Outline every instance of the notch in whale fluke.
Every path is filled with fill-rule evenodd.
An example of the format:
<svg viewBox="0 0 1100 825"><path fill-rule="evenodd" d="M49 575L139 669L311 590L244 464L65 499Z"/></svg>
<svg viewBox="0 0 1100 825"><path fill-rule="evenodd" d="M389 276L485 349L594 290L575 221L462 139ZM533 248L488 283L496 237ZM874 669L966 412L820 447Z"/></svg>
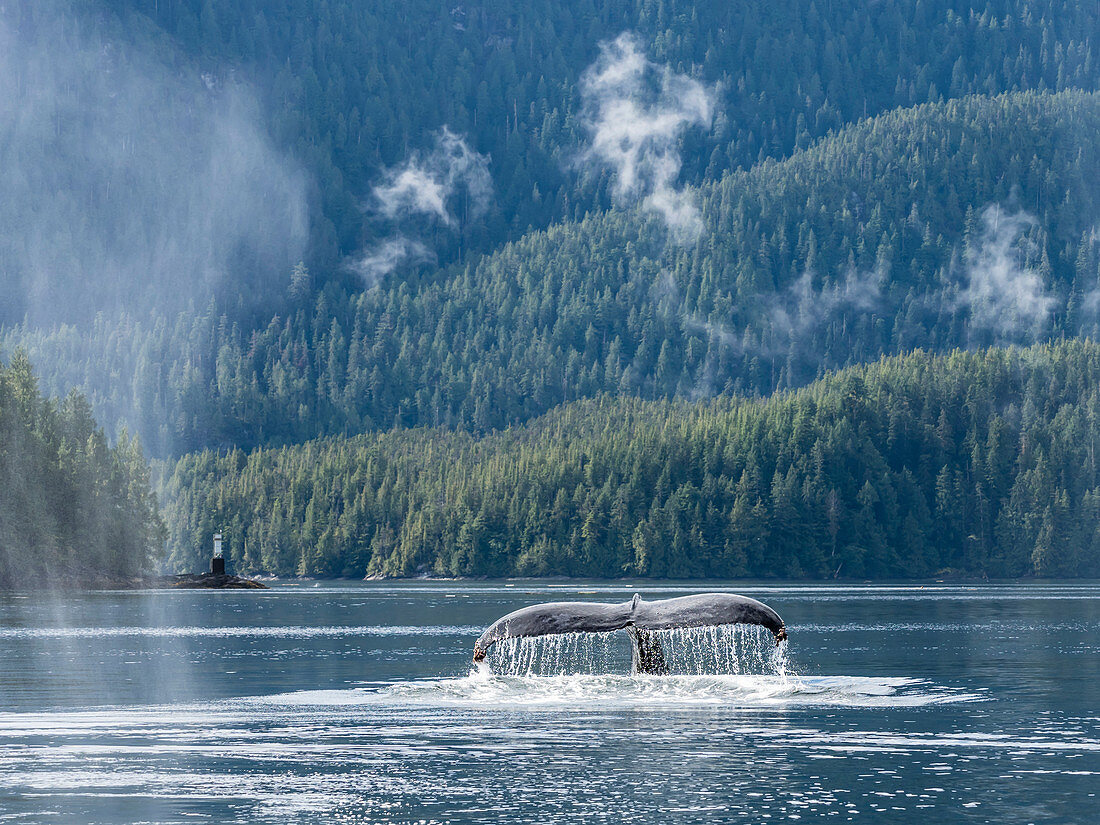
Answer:
<svg viewBox="0 0 1100 825"><path fill-rule="evenodd" d="M664 673L664 661L659 644L648 631L734 624L751 624L763 626L775 635L777 644L788 638L783 621L773 609L755 599L727 593L705 593L646 603L636 593L631 601L619 604L588 602L557 602L535 605L512 612L498 620L484 632L475 644L473 660L477 662L484 660L490 647L502 639L580 632L609 632L630 627L634 650L634 668L637 673Z"/></svg>

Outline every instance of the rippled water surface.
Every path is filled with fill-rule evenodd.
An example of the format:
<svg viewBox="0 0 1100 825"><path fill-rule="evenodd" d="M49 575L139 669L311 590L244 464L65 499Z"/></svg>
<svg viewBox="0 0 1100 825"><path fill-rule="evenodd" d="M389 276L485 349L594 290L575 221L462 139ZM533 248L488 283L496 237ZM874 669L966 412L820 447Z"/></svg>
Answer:
<svg viewBox="0 0 1100 825"><path fill-rule="evenodd" d="M0 594L0 821L52 823L478 823L866 821L898 823L1019 822L1095 823L1100 814L1100 584L881 586L547 583L407 583L278 584L270 591L98 593L59 597ZM560 639L542 647L494 651L489 668L470 670L472 643L484 627L512 609L542 601L659 598L722 588L758 597L779 610L791 634L786 649L775 650L760 630L743 628L704 639L666 638L678 675L631 677L625 637ZM717 649L696 657L695 643Z"/></svg>

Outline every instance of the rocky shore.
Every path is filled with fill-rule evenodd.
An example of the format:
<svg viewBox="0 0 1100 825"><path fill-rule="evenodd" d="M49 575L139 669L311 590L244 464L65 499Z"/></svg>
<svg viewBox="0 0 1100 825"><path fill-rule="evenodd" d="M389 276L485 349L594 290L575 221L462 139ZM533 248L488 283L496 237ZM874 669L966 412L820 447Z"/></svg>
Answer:
<svg viewBox="0 0 1100 825"><path fill-rule="evenodd" d="M268 589L267 585L261 582L232 575L207 573L154 576L127 576L97 573L81 574L67 573L41 576L32 580L27 579L15 581L5 580L0 581L0 591L70 591L115 590L183 589Z"/></svg>
<svg viewBox="0 0 1100 825"><path fill-rule="evenodd" d="M227 574L205 573L201 574L180 574L172 576L157 577L164 584L150 586L177 589L267 589L267 585L257 581Z"/></svg>
<svg viewBox="0 0 1100 825"><path fill-rule="evenodd" d="M160 589L267 589L267 585L257 581L223 573L184 574L152 576L127 576L88 572L80 574L69 572L45 577L31 585L26 582L0 582L0 589L27 590L135 590Z"/></svg>

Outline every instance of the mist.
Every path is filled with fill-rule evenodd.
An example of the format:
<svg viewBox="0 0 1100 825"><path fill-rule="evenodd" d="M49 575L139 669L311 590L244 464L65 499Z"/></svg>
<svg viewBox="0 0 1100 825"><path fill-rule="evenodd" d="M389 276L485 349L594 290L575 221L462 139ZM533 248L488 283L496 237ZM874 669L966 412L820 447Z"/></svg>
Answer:
<svg viewBox="0 0 1100 825"><path fill-rule="evenodd" d="M360 276L369 289L400 266L436 260L427 242L421 239L432 226L441 226L450 232L458 232L463 225L484 215L491 205L493 190L488 157L473 150L463 137L444 127L434 136L434 144L429 151L414 152L401 166L381 172L382 181L372 189L372 200L367 209L371 219L389 222L391 234L370 245L347 263L347 268Z"/></svg>
<svg viewBox="0 0 1100 825"><path fill-rule="evenodd" d="M408 265L436 260L424 244L401 235L397 235L381 241L370 247L359 256L348 262L348 268L360 276L368 289L375 286L388 275L402 265Z"/></svg>
<svg viewBox="0 0 1100 825"><path fill-rule="evenodd" d="M996 203L983 209L981 229L964 254L966 288L959 293L958 306L969 311L969 323L972 330L987 331L1002 339L1013 339L1021 336L1034 337L1042 333L1058 300L1047 292L1042 273L1041 248L1028 234L1037 227L1037 219L1023 211L1009 213Z"/></svg>
<svg viewBox="0 0 1100 825"><path fill-rule="evenodd" d="M613 41L602 43L599 57L581 76L582 118L590 140L580 159L583 164L598 168L610 168L614 175L614 194L619 203L634 204L663 218L674 241L693 242L702 232L702 222L693 192L677 183L681 168L680 137L690 126L710 127L714 106L714 93L698 81L648 60L635 34L624 33Z"/></svg>
<svg viewBox="0 0 1100 825"><path fill-rule="evenodd" d="M415 153L401 167L384 172L385 183L376 186L373 192L380 213L390 218L421 214L431 216L447 227L456 226L456 196L464 195L462 207L464 221L478 217L487 212L492 192L492 183L488 167L489 158L471 149L463 138L445 127L436 135L434 148L426 153Z"/></svg>
<svg viewBox="0 0 1100 825"><path fill-rule="evenodd" d="M307 176L295 162L276 149L265 133L253 89L233 76L203 73L160 43L157 55L105 33L102 22L81 17L70 3L47 0L32 7L0 8L0 320L43 326L88 319L99 311L168 312L204 303L223 292L261 303L270 291L284 291L291 267L305 255L308 231Z"/></svg>
<svg viewBox="0 0 1100 825"><path fill-rule="evenodd" d="M684 331L701 335L711 342L706 359L689 396L693 400L712 397L716 392L718 351L737 357L748 355L773 357L793 351L805 351L819 331L838 318L859 316L881 310L885 301L883 291L887 278L883 268L867 272L850 270L841 278L826 281L817 288L813 272L806 272L786 289L761 295L756 306L746 309L742 319L754 321L739 329L732 320L727 322L686 310L678 284L670 271L662 269L649 289L662 316L677 320ZM767 331L762 339L751 333L754 327Z"/></svg>
<svg viewBox="0 0 1100 825"><path fill-rule="evenodd" d="M803 340L839 315L846 313L860 315L879 310L883 304L883 288L887 278L881 268L869 272L849 271L841 278L815 288L813 274L807 271L785 290L766 293L760 296L759 306L747 314L758 322L764 318L772 338L783 340L783 347L767 346L760 342L745 344L744 336L731 326L684 310L681 304L680 290L670 272L664 269L654 285L653 291L664 316L677 315L684 329L703 333L723 346L739 353L748 352L759 355L773 355L786 350L788 343Z"/></svg>
<svg viewBox="0 0 1100 825"><path fill-rule="evenodd" d="M882 289L886 281L885 274L880 268L869 272L850 270L842 278L815 289L813 274L806 271L785 293L770 296L769 318L773 332L778 336L790 340L801 340L841 313L849 312L859 315L875 311L883 303Z"/></svg>

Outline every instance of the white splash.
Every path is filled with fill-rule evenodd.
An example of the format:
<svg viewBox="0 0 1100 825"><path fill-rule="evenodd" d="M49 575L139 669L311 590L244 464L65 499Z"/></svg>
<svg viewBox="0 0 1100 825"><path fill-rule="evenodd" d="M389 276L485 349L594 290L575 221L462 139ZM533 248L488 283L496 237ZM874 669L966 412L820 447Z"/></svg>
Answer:
<svg viewBox="0 0 1100 825"><path fill-rule="evenodd" d="M704 706L753 710L762 708L915 707L982 700L982 695L933 685L923 680L901 677L775 675L771 674L673 675L668 676L588 674L532 676L504 676L476 670L466 677L403 682L357 691L357 698L347 698L348 690L327 700L338 706L357 702L363 705L454 707L485 709L551 707L565 711L599 708L647 708L662 709ZM297 701L315 707L319 704L317 692L310 692ZM284 695L265 700L274 703L290 704L298 698Z"/></svg>
<svg viewBox="0 0 1100 825"><path fill-rule="evenodd" d="M789 674L785 643L777 646L771 633L756 626L734 625L671 629L654 632L653 637L660 645L670 673L692 675L729 675L762 674L784 678ZM488 672L511 676L562 676L580 674L605 674L630 669L630 641L627 632L611 633L570 633L506 639L494 645L488 658Z"/></svg>

